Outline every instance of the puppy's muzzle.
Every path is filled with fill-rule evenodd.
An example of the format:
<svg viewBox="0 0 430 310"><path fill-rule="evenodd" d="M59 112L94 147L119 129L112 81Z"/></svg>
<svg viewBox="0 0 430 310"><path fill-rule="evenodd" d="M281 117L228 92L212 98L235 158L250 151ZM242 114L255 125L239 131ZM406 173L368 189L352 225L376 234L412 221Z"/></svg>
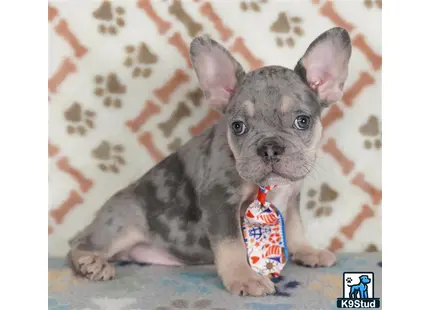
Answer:
<svg viewBox="0 0 430 310"><path fill-rule="evenodd" d="M274 139L264 139L257 148L257 155L261 157L263 161L267 164L272 164L278 162L281 158L281 157L285 150L285 147L280 144L279 142Z"/></svg>

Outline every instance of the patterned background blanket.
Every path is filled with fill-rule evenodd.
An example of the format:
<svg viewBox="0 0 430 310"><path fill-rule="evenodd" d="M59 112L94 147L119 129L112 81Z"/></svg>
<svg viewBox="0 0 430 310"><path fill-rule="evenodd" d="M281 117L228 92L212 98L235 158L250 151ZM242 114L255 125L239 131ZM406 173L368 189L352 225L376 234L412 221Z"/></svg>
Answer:
<svg viewBox="0 0 430 310"><path fill-rule="evenodd" d="M64 255L67 250L67 240L76 232L91 221L95 212L114 192L133 181L170 153L217 120L219 115L204 104L188 56L189 42L197 35L208 34L227 47L247 70L267 65L282 65L292 68L313 39L326 30L337 25L350 31L353 47L350 71L343 100L329 108L323 116L324 135L315 170L307 179L302 195L301 212L307 233L314 245L338 251L372 251L381 249L381 1L372 0L338 1L311 0L295 1L254 0L228 1L205 0L175 1L153 0L91 1L85 0L63 1L49 1L50 64L48 85L49 93L49 254Z"/></svg>

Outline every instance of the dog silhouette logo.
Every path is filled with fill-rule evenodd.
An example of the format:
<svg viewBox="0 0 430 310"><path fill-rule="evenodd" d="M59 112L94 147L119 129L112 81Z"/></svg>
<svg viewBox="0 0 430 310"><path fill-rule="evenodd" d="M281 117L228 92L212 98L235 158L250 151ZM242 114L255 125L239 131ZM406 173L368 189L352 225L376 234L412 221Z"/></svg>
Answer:
<svg viewBox="0 0 430 310"><path fill-rule="evenodd" d="M349 298L355 298L355 299L359 298L363 299L364 298L369 298L368 290L368 286L371 282L371 280L368 275L363 275L359 276L359 283L351 285L352 284L347 284L350 288L349 294ZM352 282L352 278L348 277L345 282L350 283Z"/></svg>
<svg viewBox="0 0 430 310"><path fill-rule="evenodd" d="M343 298L337 298L337 308L359 308L363 309L378 308L380 307L380 299L374 296L374 272L344 272L343 277Z"/></svg>

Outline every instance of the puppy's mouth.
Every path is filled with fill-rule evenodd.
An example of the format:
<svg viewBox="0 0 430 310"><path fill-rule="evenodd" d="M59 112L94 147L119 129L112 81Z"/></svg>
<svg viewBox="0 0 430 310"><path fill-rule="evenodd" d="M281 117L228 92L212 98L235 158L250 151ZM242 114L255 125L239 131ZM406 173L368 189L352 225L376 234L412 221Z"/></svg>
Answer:
<svg viewBox="0 0 430 310"><path fill-rule="evenodd" d="M302 179L304 178L300 176L296 176L288 175L282 172L277 170L272 167L270 172L269 172L261 178L261 183L265 183L276 182L276 181L280 182L284 181L294 182Z"/></svg>
<svg viewBox="0 0 430 310"><path fill-rule="evenodd" d="M236 164L236 168L239 174L243 179L261 186L264 186L276 184L280 185L283 184L287 184L299 181L305 178L307 174L302 174L308 170L298 164L294 165L288 164L288 160L286 159L282 161L271 163L263 163L260 158L256 158L253 160L238 160Z"/></svg>

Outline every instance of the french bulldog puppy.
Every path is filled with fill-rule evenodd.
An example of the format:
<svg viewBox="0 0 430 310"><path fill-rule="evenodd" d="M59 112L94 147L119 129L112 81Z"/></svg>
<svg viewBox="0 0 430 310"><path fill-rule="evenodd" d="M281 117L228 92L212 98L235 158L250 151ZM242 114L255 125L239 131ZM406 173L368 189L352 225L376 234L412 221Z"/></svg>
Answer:
<svg viewBox="0 0 430 310"><path fill-rule="evenodd" d="M251 201L256 198L257 186L278 185L267 196L284 214L288 249L293 261L312 267L333 265L336 259L334 254L326 250L313 248L305 238L298 210L301 184L313 167L322 133L321 113L325 107L341 99L351 54L351 40L346 30L334 27L320 35L308 48L293 70L280 66L268 66L247 73L226 49L208 37L197 37L190 44L190 56L207 104L223 114L219 121L152 168L140 178L115 194L104 204L90 224L70 240L69 260L76 272L92 280L109 280L115 277L115 270L110 261L121 260L167 265L202 264L214 264L226 288L233 294L261 296L275 292L274 284L269 278L258 274L249 266L241 229L241 217Z"/></svg>

